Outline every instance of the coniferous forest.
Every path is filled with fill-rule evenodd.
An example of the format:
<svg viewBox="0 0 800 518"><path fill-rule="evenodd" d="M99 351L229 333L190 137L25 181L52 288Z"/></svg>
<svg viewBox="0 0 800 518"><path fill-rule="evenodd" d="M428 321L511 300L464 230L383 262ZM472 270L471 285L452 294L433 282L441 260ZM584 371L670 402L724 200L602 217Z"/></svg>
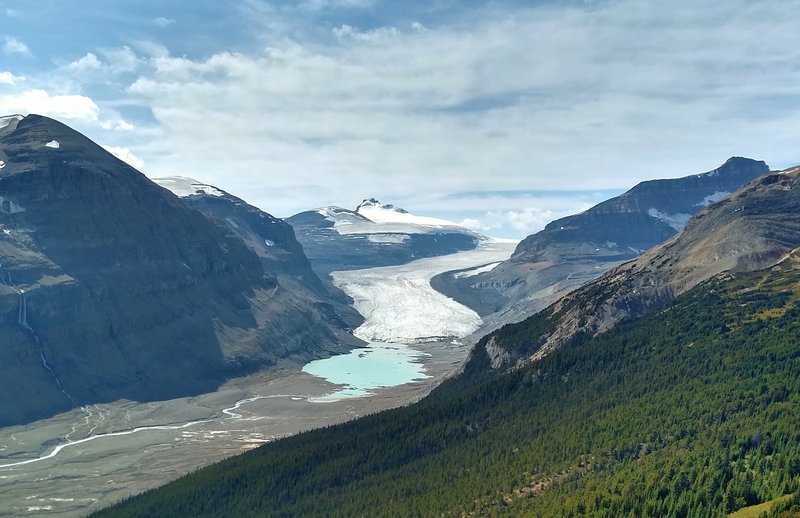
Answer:
<svg viewBox="0 0 800 518"><path fill-rule="evenodd" d="M540 361L506 372L491 372L486 356L474 355L461 375L450 380L417 404L282 440L199 471L164 487L123 502L97 516L565 516L661 516L678 517L719 516L799 492L800 480L800 273L786 262L771 270L716 278L693 289L662 310L593 339L579 338ZM798 516L798 499L787 496L767 510L770 516ZM545 312L539 318L502 331L523 340L526 330L547 326Z"/></svg>

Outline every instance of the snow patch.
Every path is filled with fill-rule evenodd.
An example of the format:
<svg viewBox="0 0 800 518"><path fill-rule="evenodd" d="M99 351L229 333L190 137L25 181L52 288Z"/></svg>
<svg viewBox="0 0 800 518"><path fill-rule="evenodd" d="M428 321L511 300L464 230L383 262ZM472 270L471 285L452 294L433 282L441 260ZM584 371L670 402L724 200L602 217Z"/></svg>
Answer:
<svg viewBox="0 0 800 518"><path fill-rule="evenodd" d="M19 115L11 115L9 116L4 116L0 117L0 133L6 133L12 131L16 129L17 125L25 116Z"/></svg>
<svg viewBox="0 0 800 518"><path fill-rule="evenodd" d="M683 230L683 228L692 216L691 214L682 213L668 214L663 213L654 208L650 208L647 213L651 216L662 221L673 228L677 231Z"/></svg>
<svg viewBox="0 0 800 518"><path fill-rule="evenodd" d="M169 190L179 197L186 197L203 194L218 197L225 196L224 192L212 186L187 177L177 176L172 177L156 178L152 179L153 182Z"/></svg>
<svg viewBox="0 0 800 518"><path fill-rule="evenodd" d="M498 266L502 262L495 262L470 270L462 271L454 274L454 278L458 279L461 278L473 277L474 276L491 271Z"/></svg>
<svg viewBox="0 0 800 518"><path fill-rule="evenodd" d="M336 223L337 219L330 214L330 209L326 208L321 208L316 210L317 213L321 215L327 220L331 222Z"/></svg>
<svg viewBox="0 0 800 518"><path fill-rule="evenodd" d="M410 239L411 236L404 234L370 234L367 238L369 242L377 243L382 244L401 244Z"/></svg>
<svg viewBox="0 0 800 518"><path fill-rule="evenodd" d="M60 144L59 142L55 140L51 140L51 141L45 144L45 148L46 147L54 149L58 149L60 148Z"/></svg>
<svg viewBox="0 0 800 518"><path fill-rule="evenodd" d="M727 191L718 191L710 195L705 196L701 202L695 206L705 207L711 204L719 201L730 195L731 193Z"/></svg>
<svg viewBox="0 0 800 518"><path fill-rule="evenodd" d="M4 161L0 160L0 169L6 168L5 167L6 165Z"/></svg>
<svg viewBox="0 0 800 518"><path fill-rule="evenodd" d="M273 247L275 246L275 242L271 240L267 239L265 239L265 245L269 247Z"/></svg>

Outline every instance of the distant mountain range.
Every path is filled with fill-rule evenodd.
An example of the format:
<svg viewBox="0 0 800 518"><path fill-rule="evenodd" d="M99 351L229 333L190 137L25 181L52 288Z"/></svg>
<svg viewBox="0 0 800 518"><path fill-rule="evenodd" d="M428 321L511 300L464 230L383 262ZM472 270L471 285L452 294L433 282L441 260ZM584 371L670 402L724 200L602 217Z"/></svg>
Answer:
<svg viewBox="0 0 800 518"><path fill-rule="evenodd" d="M346 332L359 318L343 304L344 296L326 289L311 269L288 225L211 186L180 199L69 127L42 116L0 118L0 426L31 421L81 405L122 399L147 400L169 398L211 391L224 380L288 358L299 362L345 350L361 343Z"/></svg>
<svg viewBox="0 0 800 518"><path fill-rule="evenodd" d="M770 171L764 162L734 156L714 171L678 178L642 182L620 196L605 201L581 213L551 222L543 230L524 239L518 246L509 260L490 267L489 271L464 275L459 272L437 276L432 283L434 287L473 309L488 320L501 323L519 320L545 307L573 289L601 275L611 268L636 257L679 232L693 214L737 191L745 184Z"/></svg>
<svg viewBox="0 0 800 518"><path fill-rule="evenodd" d="M365 199L354 211L334 206L324 207L294 215L286 220L294 228L298 240L302 245L315 271L322 276L327 276L330 272L402 264L418 258L438 256L475 248L482 236L466 228L446 220L413 215L403 209L371 199Z"/></svg>

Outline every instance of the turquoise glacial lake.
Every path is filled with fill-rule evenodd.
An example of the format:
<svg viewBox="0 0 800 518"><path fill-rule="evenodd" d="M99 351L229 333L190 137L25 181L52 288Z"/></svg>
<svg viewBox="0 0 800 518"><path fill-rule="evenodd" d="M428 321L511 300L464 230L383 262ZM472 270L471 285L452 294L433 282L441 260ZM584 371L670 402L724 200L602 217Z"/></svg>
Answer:
<svg viewBox="0 0 800 518"><path fill-rule="evenodd" d="M310 362L303 367L303 372L322 378L331 383L344 386L344 387L320 399L329 400L368 396L376 389L397 386L429 378L421 361L430 355L405 344L385 343L371 343L368 347L355 349L348 353Z"/></svg>

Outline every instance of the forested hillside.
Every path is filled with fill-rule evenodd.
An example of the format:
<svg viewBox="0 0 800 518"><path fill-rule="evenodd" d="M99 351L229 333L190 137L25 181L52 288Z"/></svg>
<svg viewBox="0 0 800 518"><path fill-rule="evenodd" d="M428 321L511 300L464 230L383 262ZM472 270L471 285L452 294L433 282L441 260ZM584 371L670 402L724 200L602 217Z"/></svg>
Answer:
<svg viewBox="0 0 800 518"><path fill-rule="evenodd" d="M474 357L463 375L446 383L418 404L273 443L206 469L99 514L103 516L402 516L522 515L537 516L722 516L737 509L798 491L800 478L800 274L797 258L790 258L771 270L715 278L691 290L662 310L591 340L579 338L543 359L513 372L487 374L486 357Z"/></svg>

